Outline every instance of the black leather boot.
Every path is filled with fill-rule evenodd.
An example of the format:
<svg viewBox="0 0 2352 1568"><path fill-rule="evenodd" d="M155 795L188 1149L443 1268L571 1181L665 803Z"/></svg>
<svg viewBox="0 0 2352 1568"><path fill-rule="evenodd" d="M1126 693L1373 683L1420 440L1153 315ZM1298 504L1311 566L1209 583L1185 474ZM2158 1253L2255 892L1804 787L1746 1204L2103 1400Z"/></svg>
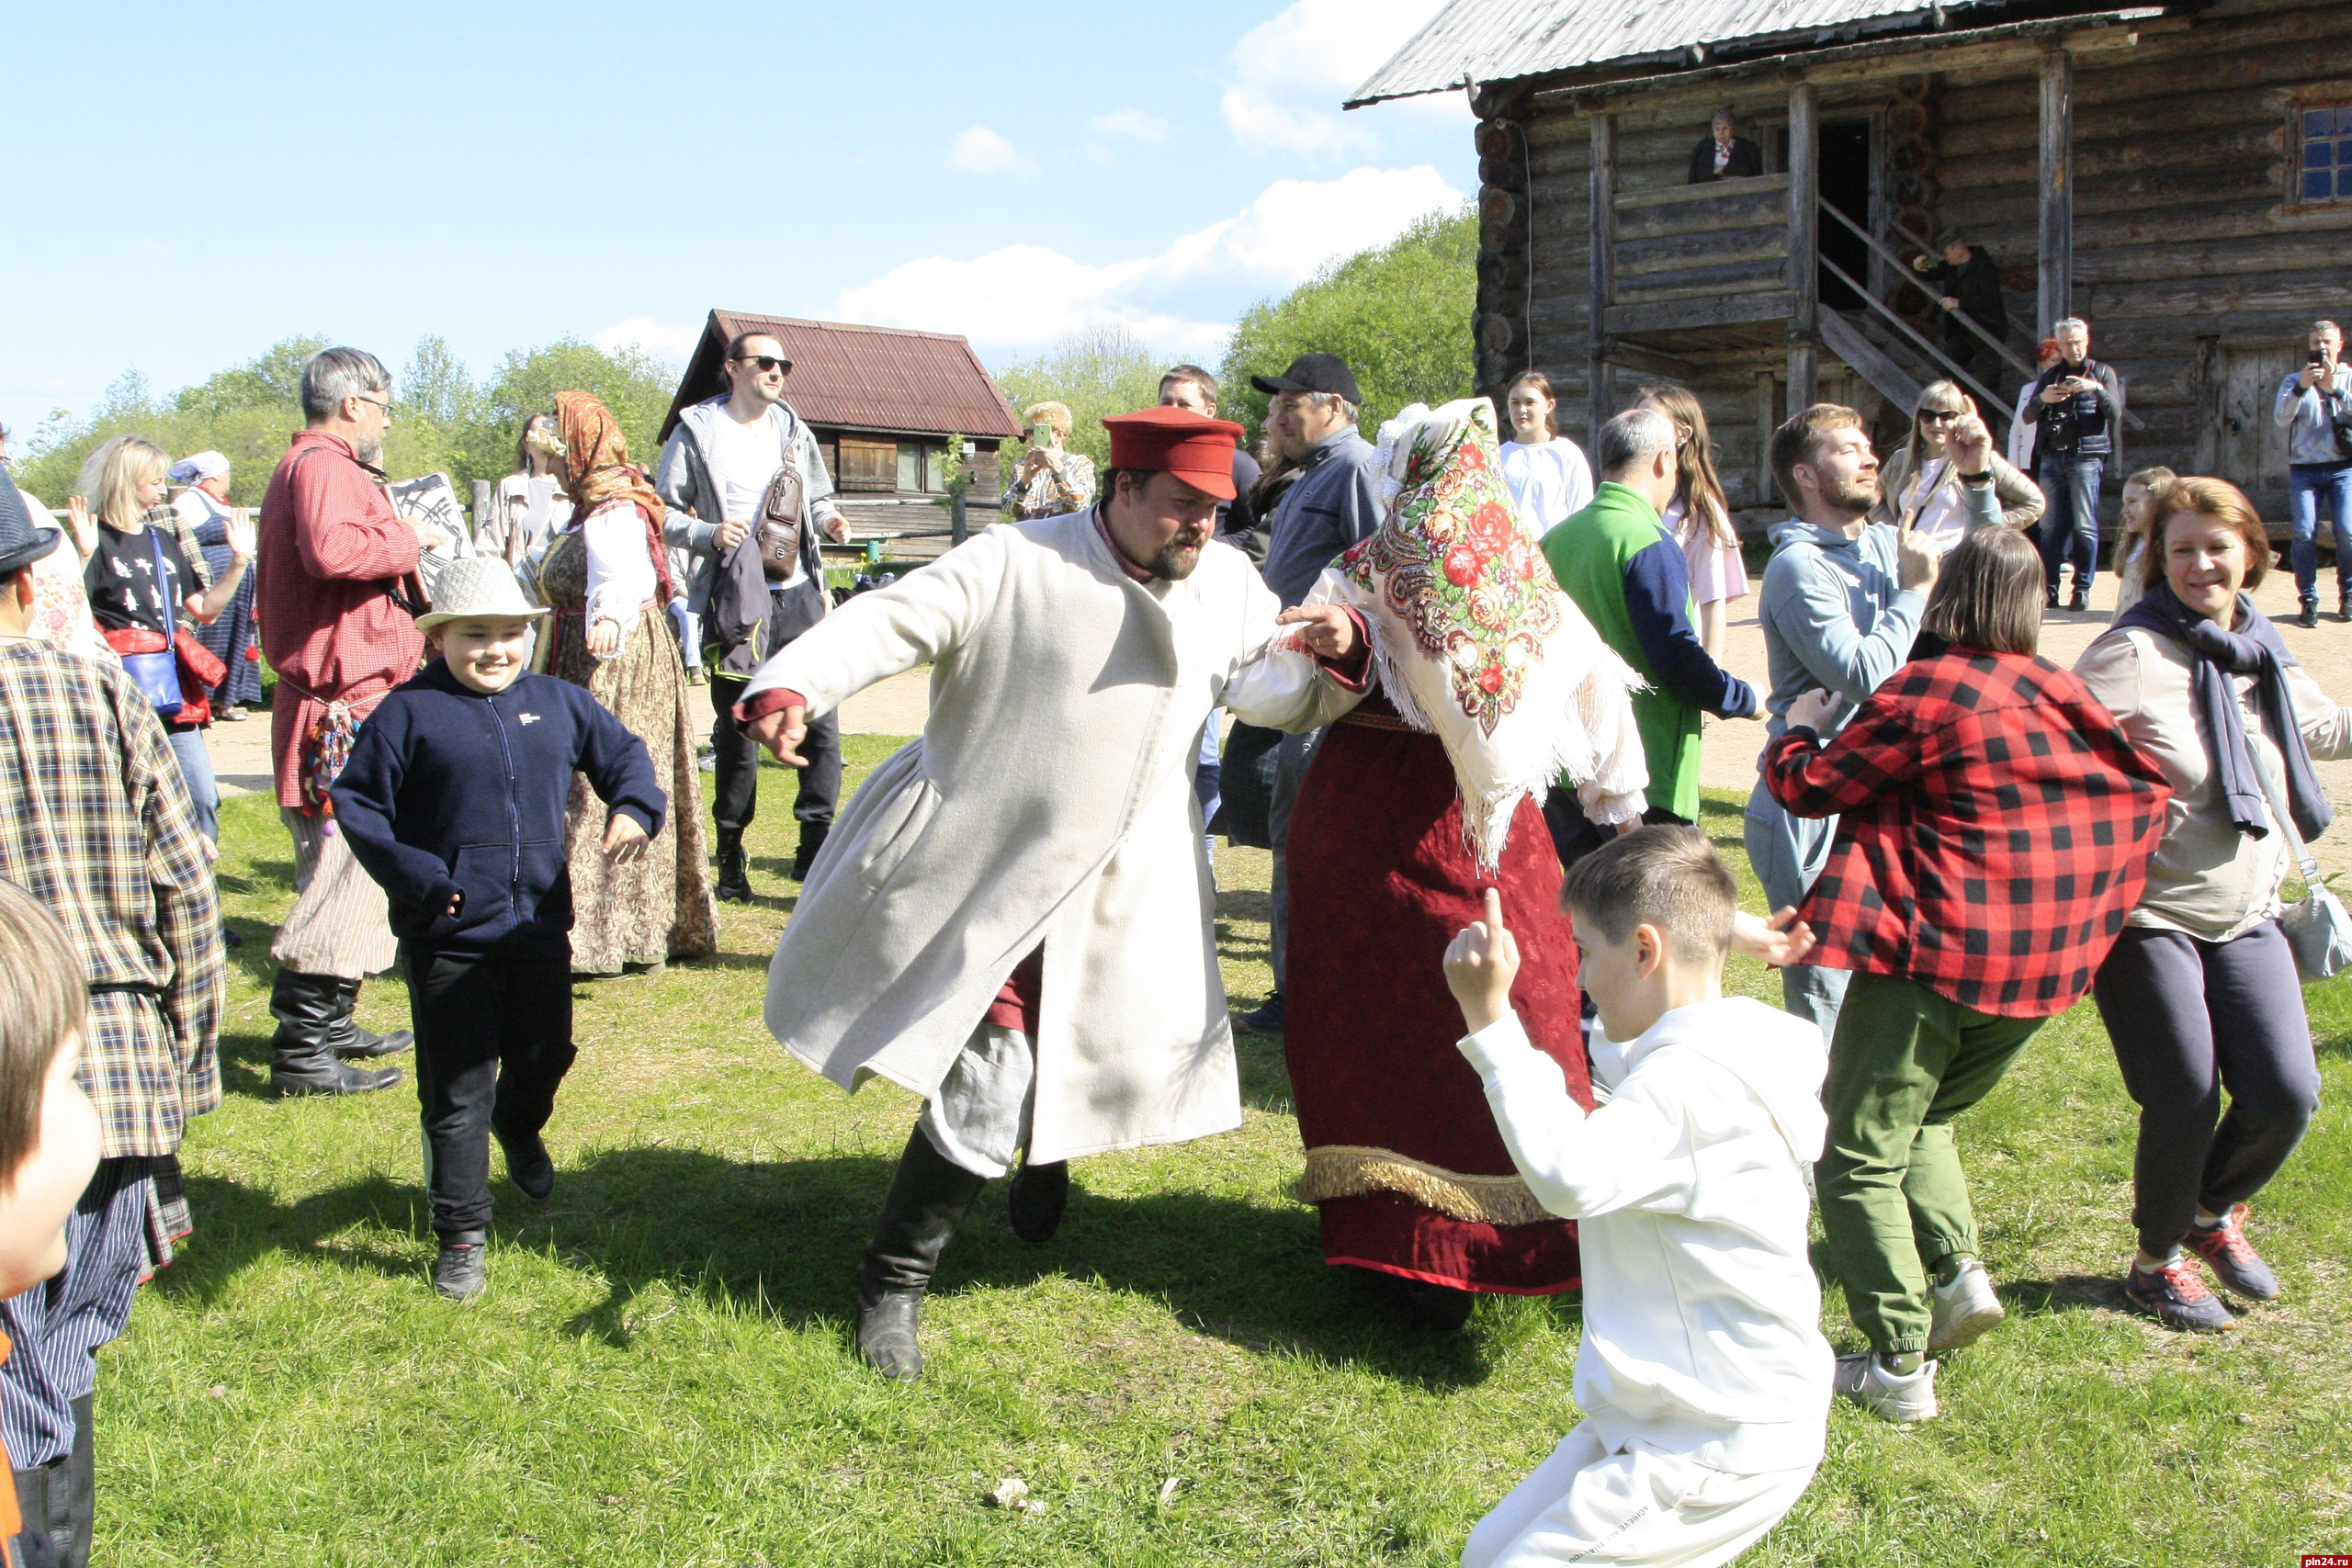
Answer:
<svg viewBox="0 0 2352 1568"><path fill-rule="evenodd" d="M719 826L717 829L718 852L718 875L714 890L719 901L750 902L755 897L748 881L746 859L742 846L742 829Z"/></svg>
<svg viewBox="0 0 2352 1568"><path fill-rule="evenodd" d="M340 1014L332 1027L331 1049L337 1057L366 1059L397 1054L413 1048L413 1032L402 1029L382 1035L356 1024L356 1007L360 989L360 981L337 979L340 998Z"/></svg>
<svg viewBox="0 0 2352 1568"><path fill-rule="evenodd" d="M919 1127L912 1132L897 1169L877 1228L860 1263L856 1337L859 1355L869 1366L894 1381L919 1379L924 1364L918 1340L921 1304L943 1250L986 1179L947 1161Z"/></svg>
<svg viewBox="0 0 2352 1568"><path fill-rule="evenodd" d="M1065 1214L1070 1186L1067 1161L1035 1164L1025 1159L1022 1167L1012 1178L1007 1197L1012 1229L1022 1240L1040 1244L1051 1240Z"/></svg>
<svg viewBox="0 0 2352 1568"><path fill-rule="evenodd" d="M48 1498L50 1539L59 1568L88 1568L95 1514L94 1394L85 1394L71 1402L75 1427L74 1445L69 1454L51 1466Z"/></svg>
<svg viewBox="0 0 2352 1568"><path fill-rule="evenodd" d="M828 822L806 822L801 825L799 841L793 865L792 874L795 880L804 881L829 836L831 824Z"/></svg>
<svg viewBox="0 0 2352 1568"><path fill-rule="evenodd" d="M398 1068L377 1070L356 1067L336 1059L334 1052L335 1029L345 1004L339 980L333 976L304 975L280 967L274 981L270 1008L278 1023L272 1043L271 1090L275 1097L353 1094L384 1089L401 1081Z"/></svg>

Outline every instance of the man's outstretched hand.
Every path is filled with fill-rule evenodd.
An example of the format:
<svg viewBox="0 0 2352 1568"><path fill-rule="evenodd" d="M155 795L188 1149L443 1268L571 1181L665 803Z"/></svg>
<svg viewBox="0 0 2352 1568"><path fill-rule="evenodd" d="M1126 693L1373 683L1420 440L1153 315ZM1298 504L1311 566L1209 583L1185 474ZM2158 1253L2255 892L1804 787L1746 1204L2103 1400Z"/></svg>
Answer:
<svg viewBox="0 0 2352 1568"><path fill-rule="evenodd" d="M1735 917L1732 943L1735 950L1771 966L1786 967L1802 962L1816 944L1815 934L1807 924L1797 919L1797 910L1792 905L1777 911L1769 919L1743 911Z"/></svg>
<svg viewBox="0 0 2352 1568"><path fill-rule="evenodd" d="M794 767L807 767L808 761L797 750L807 734L807 711L805 706L792 705L766 713L750 721L746 727L747 733L782 762Z"/></svg>
<svg viewBox="0 0 2352 1568"><path fill-rule="evenodd" d="M1512 1010L1509 994L1521 963L1515 938L1504 923L1498 891L1491 886L1485 891L1484 919L1460 931L1448 946L1442 962L1446 981L1464 1015L1467 1033L1478 1033Z"/></svg>

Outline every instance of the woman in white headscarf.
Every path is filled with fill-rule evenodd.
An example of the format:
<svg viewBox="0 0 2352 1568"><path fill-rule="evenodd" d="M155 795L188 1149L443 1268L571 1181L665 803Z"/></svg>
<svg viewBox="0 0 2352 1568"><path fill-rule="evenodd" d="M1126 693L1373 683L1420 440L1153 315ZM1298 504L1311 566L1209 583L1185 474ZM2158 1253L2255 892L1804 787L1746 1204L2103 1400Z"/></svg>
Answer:
<svg viewBox="0 0 2352 1568"><path fill-rule="evenodd" d="M1388 513L1378 530L1326 571L1306 603L1342 604L1364 623L1374 652L1366 694L1319 742L1291 826L1286 1055L1306 1162L1300 1195L1319 1206L1327 1261L1373 1271L1411 1315L1440 1327L1461 1324L1476 1292L1547 1295L1575 1288L1581 1277L1574 1226L1547 1213L1516 1173L1474 1072L1454 1048L1461 1021L1431 965L1454 931L1483 916L1483 889L1496 886L1525 960L1512 998L1537 1047L1556 1060L1578 1100L1589 1102L1573 931L1558 903L1562 874L1539 809L1554 779L1574 778L1587 816L1606 823L1640 818L1647 775L1628 695L1638 681L1554 581L1531 520L1507 488L1491 405L1485 399L1406 411L1380 432Z"/></svg>

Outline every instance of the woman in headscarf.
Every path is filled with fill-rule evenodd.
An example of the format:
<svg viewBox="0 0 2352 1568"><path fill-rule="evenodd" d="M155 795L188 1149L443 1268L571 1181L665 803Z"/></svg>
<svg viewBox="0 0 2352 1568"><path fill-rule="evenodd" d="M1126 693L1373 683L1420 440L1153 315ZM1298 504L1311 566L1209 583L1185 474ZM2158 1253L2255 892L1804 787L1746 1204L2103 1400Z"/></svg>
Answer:
<svg viewBox="0 0 2352 1568"><path fill-rule="evenodd" d="M197 639L225 663L227 674L209 694L215 719L242 722L245 717L244 705L259 706L263 696L255 644L254 599L258 574L248 571L220 617L196 630ZM221 579L232 569L234 554L229 533L234 515L228 502L232 467L221 453L209 449L179 461L169 471L169 479L185 487L172 503L185 532L193 536L214 580Z"/></svg>
<svg viewBox="0 0 2352 1568"><path fill-rule="evenodd" d="M1404 411L1380 433L1388 513L1379 530L1327 570L1306 603L1345 605L1363 623L1374 653L1363 700L1327 732L1303 785L1291 831L1286 1055L1306 1161L1299 1195L1319 1206L1326 1261L1371 1271L1412 1317L1438 1327L1462 1324L1476 1292L1550 1295L1577 1287L1580 1275L1574 1224L1550 1216L1515 1172L1475 1073L1455 1050L1461 1021L1434 968L1453 932L1483 916L1483 889L1496 886L1524 960L1511 999L1537 1047L1558 1062L1575 1098L1589 1105L1573 931L1559 906L1562 874L1539 807L1553 779L1576 778L1587 816L1610 825L1640 818L1647 776L1628 694L1637 680L1555 582L1530 522L1513 502L1502 473L1492 406L1484 399Z"/></svg>
<svg viewBox="0 0 2352 1568"><path fill-rule="evenodd" d="M586 688L646 744L670 808L661 831L636 862L612 865L599 851L605 811L582 776L574 779L568 821L568 852L577 923L572 934L573 971L605 976L715 951L717 922L684 672L666 604L674 592L661 536L662 504L640 470L631 465L618 423L602 401L583 391L556 395L556 428L563 446L571 519L548 547L540 568L540 589L554 612L547 635L548 672Z"/></svg>

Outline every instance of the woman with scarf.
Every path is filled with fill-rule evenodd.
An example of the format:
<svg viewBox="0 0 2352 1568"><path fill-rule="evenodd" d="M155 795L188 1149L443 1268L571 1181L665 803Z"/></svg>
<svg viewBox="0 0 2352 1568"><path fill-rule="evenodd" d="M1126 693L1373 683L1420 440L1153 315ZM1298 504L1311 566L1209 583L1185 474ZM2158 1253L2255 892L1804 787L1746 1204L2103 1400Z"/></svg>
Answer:
<svg viewBox="0 0 2352 1568"><path fill-rule="evenodd" d="M1524 960L1511 999L1537 1047L1556 1060L1578 1102L1590 1105L1573 934L1559 903L1562 874L1540 811L1550 781L1573 777L1588 817L1611 825L1640 818L1647 777L1628 694L1637 680L1557 586L1503 476L1492 405L1483 399L1407 410L1382 428L1379 456L1388 502L1381 528L1325 571L1306 604L1340 604L1363 624L1373 652L1363 699L1327 732L1303 785L1291 841L1287 1061L1306 1160L1299 1195L1319 1207L1326 1261L1369 1271L1407 1314L1430 1326L1459 1326L1477 1292L1553 1294L1577 1287L1580 1275L1574 1225L1547 1213L1515 1171L1475 1074L1454 1047L1461 1021L1434 966L1453 933L1483 915L1483 889L1497 886Z"/></svg>
<svg viewBox="0 0 2352 1568"><path fill-rule="evenodd" d="M2082 655L2075 671L2174 786L2163 838L2151 860L2145 890L2097 976L2094 995L2141 1118L2134 1173L2138 1254L2124 1277L2127 1300L2173 1327L2226 1329L2233 1316L2205 1284L2197 1258L2235 1296L2260 1301L2277 1298L2281 1287L2244 1235L2247 1206L2294 1150L2315 1111L2320 1082L2296 964L2278 919L2293 854L2280 809L2306 840L2324 830L2332 818L2311 761L2352 757L2352 709L2334 702L2298 663L2251 599L2272 558L2265 524L2238 489L2215 479L2174 479L2155 498L2141 599Z"/></svg>
<svg viewBox="0 0 2352 1568"><path fill-rule="evenodd" d="M583 975L610 976L715 951L717 924L684 671L666 605L674 592L661 536L662 504L641 472L629 462L620 426L605 406L590 393L557 393L555 423L562 445L571 516L540 563L539 586L554 614L546 635L548 672L586 688L646 744L670 811L642 856L623 865L608 863L599 850L605 812L582 776L573 780L566 833L576 924L572 935L573 970Z"/></svg>
<svg viewBox="0 0 2352 1568"><path fill-rule="evenodd" d="M196 630L196 638L226 665L227 675L208 693L216 720L243 721L245 706L260 706L263 695L255 643L254 601L257 576L248 571L220 617ZM184 532L193 536L214 580L231 572L235 554L230 536L234 514L227 501L231 477L231 464L219 451L206 450L175 464L169 471L171 480L185 487L173 504Z"/></svg>

